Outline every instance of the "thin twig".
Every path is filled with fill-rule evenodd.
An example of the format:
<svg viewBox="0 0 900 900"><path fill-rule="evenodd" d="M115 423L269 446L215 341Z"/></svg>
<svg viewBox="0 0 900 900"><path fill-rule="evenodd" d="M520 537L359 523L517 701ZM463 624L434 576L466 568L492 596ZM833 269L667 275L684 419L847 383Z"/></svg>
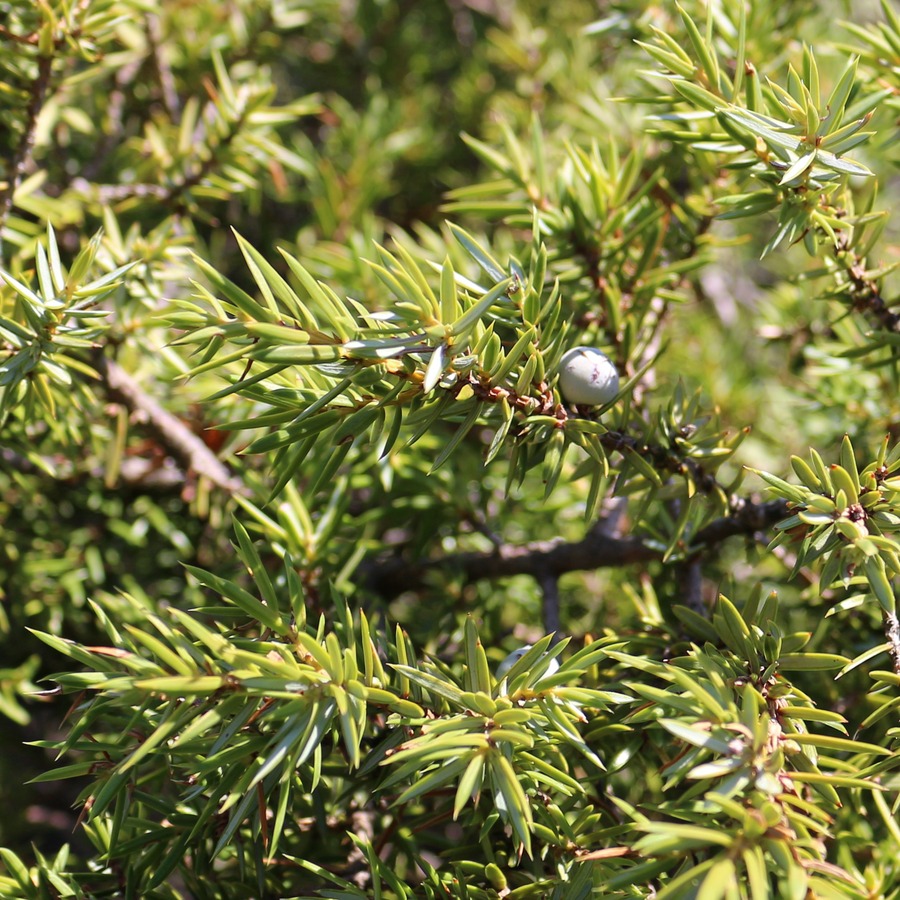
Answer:
<svg viewBox="0 0 900 900"><path fill-rule="evenodd" d="M237 117L228 123L229 129L215 144L204 145L204 138L210 131L203 132L199 124L195 145L206 147L207 155L197 162L196 156L191 156L192 171L184 171L167 185L140 182L117 184L96 184L83 177L73 179L72 188L104 204L114 204L133 199L151 199L178 212L185 204L184 196L197 186L222 163L222 157L240 133L246 123L247 110L243 109ZM215 104L209 104L206 109L211 116L215 114ZM206 88L211 92L215 90L210 83Z"/></svg>
<svg viewBox="0 0 900 900"><path fill-rule="evenodd" d="M76 177L71 184L73 189L86 195L91 196L99 202L105 204L110 204L132 199L149 199L167 202L172 198L172 188L157 184L150 183L96 184L83 177Z"/></svg>
<svg viewBox="0 0 900 900"><path fill-rule="evenodd" d="M888 651L892 661L894 673L900 674L900 622L895 612L889 612L883 609L883 617L884 629L888 644Z"/></svg>
<svg viewBox="0 0 900 900"><path fill-rule="evenodd" d="M165 45L165 36L162 31L160 16L153 12L145 17L145 31L149 45L151 58L156 72L164 106L172 122L178 124L181 114L181 106L173 73L166 56Z"/></svg>
<svg viewBox="0 0 900 900"><path fill-rule="evenodd" d="M40 464L10 448L0 448L0 471L17 472L24 475L37 476L64 484L70 489L89 480L104 481L107 473L103 466L80 467L74 460L43 457L38 457ZM165 494L182 491L187 477L176 465L161 465L159 460L131 457L121 460L117 480L124 485L139 490L144 493Z"/></svg>
<svg viewBox="0 0 900 900"><path fill-rule="evenodd" d="M9 164L6 180L6 185L0 192L0 265L3 265L4 257L2 232L12 208L14 195L20 184L34 144L38 118L48 92L52 73L53 57L46 55L37 55L37 74L30 88L29 99L25 112L24 130Z"/></svg>
<svg viewBox="0 0 900 900"><path fill-rule="evenodd" d="M883 330L894 333L900 332L900 313L895 311L895 301L889 301L882 296L877 278L870 277L867 271L865 258L853 251L846 236L840 236L835 246L835 259L838 264L843 266L847 280L848 295L853 307L863 313Z"/></svg>
<svg viewBox="0 0 900 900"><path fill-rule="evenodd" d="M729 514L713 521L699 531L691 540L691 547L702 547L717 544L730 537L739 535L750 536L768 529L777 522L787 516L787 502L780 499L761 503L738 498L732 501L732 507Z"/></svg>
<svg viewBox="0 0 900 900"><path fill-rule="evenodd" d="M347 855L347 868L342 874L351 880L358 888L363 889L367 888L372 879L371 867L363 850L358 845L352 845ZM372 810L358 809L350 812L350 831L365 845L371 845L375 837L375 818Z"/></svg>
<svg viewBox="0 0 900 900"><path fill-rule="evenodd" d="M118 69L115 74L112 89L109 93L106 106L106 127L92 157L82 167L79 177L73 180L73 187L78 181L78 189L85 193L92 189L92 184L107 163L114 149L118 146L124 131L123 117L128 99L126 88L134 82L141 70L143 59L137 59Z"/></svg>
<svg viewBox="0 0 900 900"><path fill-rule="evenodd" d="M40 471L39 467L26 457L12 449L4 447L0 449L0 462L3 468L28 475L36 474Z"/></svg>
<svg viewBox="0 0 900 900"><path fill-rule="evenodd" d="M164 409L138 385L139 384L115 362L100 355L94 363L104 382L110 398L124 404L129 411L141 414L149 428L153 430L161 446L184 468L206 478L214 485L230 492L244 492L245 488L240 480L233 475L221 460L178 418Z"/></svg>

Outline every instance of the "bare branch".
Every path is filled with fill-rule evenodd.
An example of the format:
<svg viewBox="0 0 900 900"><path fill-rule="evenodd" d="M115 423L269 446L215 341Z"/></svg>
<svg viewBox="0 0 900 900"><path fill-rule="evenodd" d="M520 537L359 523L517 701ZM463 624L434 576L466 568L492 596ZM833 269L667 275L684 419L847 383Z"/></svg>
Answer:
<svg viewBox="0 0 900 900"><path fill-rule="evenodd" d="M173 73L167 57L165 41L159 14L151 13L145 17L145 30L150 50L150 54L157 76L164 106L171 120L176 123L180 120L181 106Z"/></svg>
<svg viewBox="0 0 900 900"><path fill-rule="evenodd" d="M186 469L206 478L216 486L231 492L244 492L245 488L218 457L178 418L161 407L158 402L145 393L134 379L115 362L100 355L95 361L95 365L103 380L110 398L124 404L129 411L140 413L159 441L175 460Z"/></svg>
<svg viewBox="0 0 900 900"><path fill-rule="evenodd" d="M10 448L4 447L0 449L0 462L4 468L28 475L36 474L40 471L39 467L26 457Z"/></svg>
<svg viewBox="0 0 900 900"><path fill-rule="evenodd" d="M567 572L619 567L662 559L663 551L658 545L648 545L642 536L619 536L606 533L599 522L580 541L568 542L561 539L532 542L520 545L503 545L494 551L464 553L414 562L401 558L393 558L374 562L363 574L366 586L386 598L421 588L428 573L436 569L457 570L469 582L511 577L517 575L530 575L544 585L543 578L556 578ZM785 516L786 505L782 500L761 504L741 500L732 514L716 520L696 534L691 544L694 555L735 535L750 536L771 526Z"/></svg>
<svg viewBox="0 0 900 900"><path fill-rule="evenodd" d="M89 193L92 183L97 177L122 139L124 128L123 117L128 97L127 88L135 81L141 70L143 60L137 59L118 69L115 74L112 88L108 95L105 115L106 125L102 130L102 134L93 156L82 168L79 177L72 179L72 186L84 193ZM101 202L106 202L101 196Z"/></svg>
<svg viewBox="0 0 900 900"><path fill-rule="evenodd" d="M699 558L696 557L679 564L677 575L679 602L698 614L705 617L709 615L709 610L704 603L702 593L703 581L702 568Z"/></svg>
<svg viewBox="0 0 900 900"><path fill-rule="evenodd" d="M535 576L542 593L542 603L543 625L545 633L553 633L558 635L561 627L560 600L558 576L550 571L545 571Z"/></svg>
<svg viewBox="0 0 900 900"><path fill-rule="evenodd" d="M888 647L888 651L892 661L893 671L900 674L900 622L895 612L890 612L883 610L883 619L885 635L887 639Z"/></svg>
<svg viewBox="0 0 900 900"><path fill-rule="evenodd" d="M692 546L703 547L717 544L730 537L741 535L752 537L755 533L765 531L787 516L787 502L781 499L760 503L738 498L733 500L730 514L715 520L698 532L692 539Z"/></svg>
<svg viewBox="0 0 900 900"><path fill-rule="evenodd" d="M3 262L2 232L11 211L15 192L20 184L34 143L38 119L49 89L53 64L53 56L40 54L37 58L37 74L30 87L28 104L25 110L25 118L23 132L13 155L9 162L5 180L6 184L0 191L0 266Z"/></svg>
<svg viewBox="0 0 900 900"><path fill-rule="evenodd" d="M536 578L540 572L556 576L564 572L624 565L656 559L660 555L657 550L646 546L640 537L614 538L592 531L581 541L570 543L560 539L528 543L521 545L504 545L495 551L484 553L466 553L412 563L405 559L395 558L375 563L370 570L366 580L369 586L379 594L390 596L422 587L427 572L435 569L454 569L463 573L467 581L490 580L525 574Z"/></svg>

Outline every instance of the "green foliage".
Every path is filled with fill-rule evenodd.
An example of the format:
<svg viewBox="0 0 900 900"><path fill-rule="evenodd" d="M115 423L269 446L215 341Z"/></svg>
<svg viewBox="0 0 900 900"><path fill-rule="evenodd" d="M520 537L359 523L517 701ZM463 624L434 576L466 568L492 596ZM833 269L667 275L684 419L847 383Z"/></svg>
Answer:
<svg viewBox="0 0 900 900"><path fill-rule="evenodd" d="M0 794L11 812L0 825L0 898L589 898L897 898L900 629L894 589L900 575L896 222L892 223L900 22L888 0L869 18L848 2L841 25L818 3L607 4L601 20L590 2L500 4L241 0L235 3L23 2L1 3L0 180L0 643L0 713L6 720ZM578 345L602 349L621 375L619 394L600 408L568 404L558 388L560 358Z"/></svg>
<svg viewBox="0 0 900 900"><path fill-rule="evenodd" d="M775 542L798 541L797 566L822 559L820 587L825 589L840 579L846 588L857 578L879 602L887 615L896 615L896 605L890 578L900 570L898 546L891 536L900 523L895 497L900 482L892 476L900 465L900 454L896 447L888 455L888 439L883 442L877 459L859 471L850 439L845 435L841 450L841 463L826 467L817 451L811 450L812 467L799 457L792 457L792 466L803 485L792 485L772 475L762 474L777 493L789 501L789 511L794 514L777 525L781 534Z"/></svg>
<svg viewBox="0 0 900 900"><path fill-rule="evenodd" d="M87 283L82 283L93 262L100 241L94 240L76 257L69 272L63 269L55 236L51 227L48 233L47 250L39 243L35 261L37 284L28 287L9 273L2 274L3 281L12 291L7 316L0 321L5 344L9 349L0 379L3 388L0 415L5 419L15 413L25 421L45 420L52 430L56 421L56 406L63 398L78 403L71 393L82 386L72 376L96 378L96 373L79 357L96 345L103 335L103 321L109 313L96 307L121 285L120 277L132 266L125 265Z"/></svg>

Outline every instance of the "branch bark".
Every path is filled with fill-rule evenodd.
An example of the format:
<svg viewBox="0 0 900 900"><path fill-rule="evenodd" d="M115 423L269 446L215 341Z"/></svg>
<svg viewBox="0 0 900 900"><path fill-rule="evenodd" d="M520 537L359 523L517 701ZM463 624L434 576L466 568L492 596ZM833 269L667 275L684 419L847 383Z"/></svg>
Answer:
<svg viewBox="0 0 900 900"><path fill-rule="evenodd" d="M30 87L28 103L25 112L25 120L22 134L15 151L9 163L6 175L6 185L0 192L0 266L4 261L2 231L11 212L15 193L19 186L34 144L38 119L50 86L53 64L53 56L41 54L37 58L37 74Z"/></svg>
<svg viewBox="0 0 900 900"><path fill-rule="evenodd" d="M537 574L537 579L542 595L542 613L544 632L550 634L556 634L557 640L562 636L559 634L561 626L560 597L558 575L548 571Z"/></svg>
<svg viewBox="0 0 900 900"><path fill-rule="evenodd" d="M887 639L888 651L892 662L893 672L900 674L900 621L895 613L884 610L882 614L883 616L884 631Z"/></svg>
<svg viewBox="0 0 900 900"><path fill-rule="evenodd" d="M428 573L441 568L461 572L467 582L505 578L517 575L529 575L543 585L546 578L556 578L567 572L626 566L662 559L663 551L658 545L650 545L639 535L610 535L599 522L580 541L569 542L559 539L501 546L494 551L462 553L439 558L413 561L397 557L374 562L363 574L365 585L379 595L389 597L423 587ZM716 520L698 532L691 543L691 558L732 536L750 536L773 525L786 516L786 503L780 500L760 504L745 500L738 503L733 513Z"/></svg>
<svg viewBox="0 0 900 900"><path fill-rule="evenodd" d="M103 380L108 396L113 400L122 403L131 413L139 413L156 436L160 444L184 469L206 478L216 486L233 493L243 493L246 489L240 480L232 474L224 463L177 417L164 409L138 385L137 381L113 361L99 354L95 360L95 367Z"/></svg>

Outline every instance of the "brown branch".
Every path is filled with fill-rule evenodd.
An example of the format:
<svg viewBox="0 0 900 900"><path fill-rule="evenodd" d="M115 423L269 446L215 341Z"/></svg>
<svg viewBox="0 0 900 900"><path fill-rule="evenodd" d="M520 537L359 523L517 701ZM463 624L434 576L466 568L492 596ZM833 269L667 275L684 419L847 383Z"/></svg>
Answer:
<svg viewBox="0 0 900 900"><path fill-rule="evenodd" d="M373 562L362 574L366 586L381 596L390 597L423 587L429 572L438 569L452 570L461 573L467 582L505 578L520 575L531 575L543 586L550 577L556 578L568 572L617 567L660 560L665 552L657 545L647 544L642 536L619 536L607 534L598 522L580 541L570 542L558 539L503 546L494 551L461 553L440 558L412 561L402 558L391 558ZM733 513L714 521L697 533L690 544L692 556L733 536L750 535L771 526L786 515L786 505L782 500L761 504L740 500Z"/></svg>
<svg viewBox="0 0 900 900"><path fill-rule="evenodd" d="M111 91L109 92L106 107L106 127L91 159L84 163L79 177L73 180L73 188L78 181L77 189L87 194L90 189L91 184L102 170L120 141L125 129L123 118L128 97L127 89L139 75L144 60L137 59L116 70Z"/></svg>
<svg viewBox="0 0 900 900"><path fill-rule="evenodd" d="M0 464L3 468L21 473L27 475L36 474L42 470L26 457L10 448L4 447L0 449Z"/></svg>
<svg viewBox="0 0 900 900"><path fill-rule="evenodd" d="M673 449L660 444L649 444L631 435L614 431L607 431L597 436L597 440L605 449L620 453L627 459L626 450L633 452L647 460L658 473L666 472L686 479L690 478L698 490L705 494L713 493L718 488L724 495L724 489L712 473L708 472L700 462L688 456L681 456Z"/></svg>
<svg viewBox="0 0 900 900"><path fill-rule="evenodd" d="M140 414L161 445L184 469L206 478L214 485L230 492L243 493L246 489L240 480L233 475L221 460L176 416L162 408L157 401L144 392L135 379L127 373L115 362L99 355L94 363L104 383L110 398L125 405L130 412Z"/></svg>
<svg viewBox="0 0 900 900"><path fill-rule="evenodd" d="M702 594L703 580L702 566L698 557L679 563L676 575L678 587L678 602L700 615L705 617L709 615L709 611L704 603Z"/></svg>
<svg viewBox="0 0 900 900"><path fill-rule="evenodd" d="M211 173L223 164L223 158L246 124L248 110L243 107L235 119L228 122L228 131L214 143L205 144L204 139L211 136L209 127L204 131L198 125L195 144L206 148L208 154L197 162L194 156L185 161L185 167L179 175L166 184L149 183L95 184L86 177L79 177L72 180L73 189L104 204L113 204L135 199L151 199L177 213L183 211L187 203L183 196L197 186ZM206 88L209 95L215 99L216 91L213 84L207 80ZM205 112L210 116L215 116L215 103L209 103ZM167 96L166 105L177 104L177 96ZM154 65L159 66L159 60L154 56ZM192 170L188 172L188 163L192 163ZM176 122L175 112L171 112L172 118ZM161 70L158 75L163 78Z"/></svg>
<svg viewBox="0 0 900 900"><path fill-rule="evenodd" d="M702 463L690 456L679 454L678 448L661 444L649 443L639 437L618 431L609 430L593 436L605 450L618 453L626 459L629 451L647 460L658 473L668 473L692 482L696 489L705 494L711 494L717 491L724 497L725 490L713 473L707 470ZM523 435L529 427L528 417L537 414L556 417L558 428L564 428L569 418L581 418L586 409L578 406L573 411L554 401L553 394L545 381L538 385L539 396L520 394L515 390L492 384L473 373L468 379L459 379L452 390L458 394L466 384L470 386L478 400L487 403L499 403L505 400L511 407L524 413L524 420L517 434Z"/></svg>
<svg viewBox="0 0 900 900"><path fill-rule="evenodd" d="M5 179L6 185L0 191L0 266L4 260L2 232L12 209L14 195L20 184L34 144L38 120L50 88L54 59L54 54L37 52L37 73L29 88L29 97L25 112L23 132L10 160ZM26 45L38 46L41 42L38 31L26 36L15 34L2 26L0 39ZM53 38L53 48L56 52L70 40L81 36L81 26L74 26L71 31L55 34ZM68 21L76 21L78 17L85 14L90 4L90 0L81 0L72 10Z"/></svg>
<svg viewBox="0 0 900 900"><path fill-rule="evenodd" d="M900 622L895 612L889 612L884 609L882 615L883 617L884 629L888 644L888 651L891 658L894 672L900 674Z"/></svg>
<svg viewBox="0 0 900 900"><path fill-rule="evenodd" d="M853 308L863 313L880 328L891 333L900 333L900 314L892 309L893 303L886 300L881 294L877 279L870 278L866 270L866 260L851 249L849 235L841 234L835 246L835 261L843 267L847 281L847 292Z"/></svg>
<svg viewBox="0 0 900 900"><path fill-rule="evenodd" d="M38 118L48 92L52 73L53 56L39 55L37 59L37 74L30 87L28 104L25 110L24 129L18 144L9 163L6 180L6 186L0 192L0 265L4 264L2 232L12 208L14 194L21 182L27 162L34 144Z"/></svg>
<svg viewBox="0 0 900 900"><path fill-rule="evenodd" d="M559 635L561 626L560 599L558 575L549 571L537 573L536 578L542 594L542 610L543 626L545 633Z"/></svg>
<svg viewBox="0 0 900 900"><path fill-rule="evenodd" d="M166 56L165 46L166 41L162 31L160 16L156 13L150 13L145 18L145 30L151 57L156 73L164 107L172 122L176 123L180 121L181 106L174 76Z"/></svg>
<svg viewBox="0 0 900 900"><path fill-rule="evenodd" d="M36 46L38 42L38 33L33 33L26 35L22 35L12 32L0 23L0 39L31 46Z"/></svg>
<svg viewBox="0 0 900 900"><path fill-rule="evenodd" d="M107 473L102 466L80 469L73 460L52 458L40 458L42 465L9 448L0 448L0 472L17 472L24 475L37 476L64 484L69 489L88 480L104 481ZM185 485L185 474L174 465L161 467L156 460L133 457L121 460L118 476L119 482L142 493L167 494L181 492Z"/></svg>
<svg viewBox="0 0 900 900"><path fill-rule="evenodd" d="M158 184L147 183L105 184L95 184L83 177L73 179L71 185L73 189L93 198L101 203L110 204L132 199L151 199L160 201L164 203L172 200L174 188L168 188Z"/></svg>
<svg viewBox="0 0 900 900"><path fill-rule="evenodd" d="M393 558L373 563L366 575L366 585L379 594L388 597L423 587L427 573L435 569L449 569L461 572L467 581L491 580L521 575L536 577L540 573L558 575L566 572L632 564L659 558L661 552L645 545L640 537L613 538L592 531L579 542L566 542L561 539L526 543L521 545L505 545L497 550L485 553L474 552L450 555L442 558L413 562L400 558Z"/></svg>
<svg viewBox="0 0 900 900"><path fill-rule="evenodd" d="M691 546L701 548L715 545L730 537L740 535L749 536L765 531L787 516L787 501L780 499L762 503L758 503L740 498L736 498L728 515L715 520L696 533L691 542Z"/></svg>

